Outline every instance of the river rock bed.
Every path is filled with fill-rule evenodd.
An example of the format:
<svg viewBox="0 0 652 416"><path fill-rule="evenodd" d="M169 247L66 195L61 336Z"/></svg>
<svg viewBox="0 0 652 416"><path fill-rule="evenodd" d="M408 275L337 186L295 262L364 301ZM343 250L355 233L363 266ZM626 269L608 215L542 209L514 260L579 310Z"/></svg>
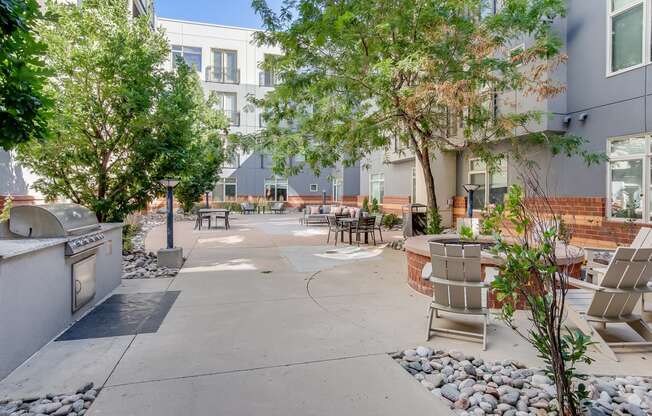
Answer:
<svg viewBox="0 0 652 416"><path fill-rule="evenodd" d="M15 400L0 400L0 416L41 416L45 415L56 416L81 416L85 415L99 393L99 389L95 389L92 383L88 383L73 393L55 395L51 393L41 397L31 397Z"/></svg>
<svg viewBox="0 0 652 416"><path fill-rule="evenodd" d="M410 349L392 354L392 358L433 394L437 396L459 415L464 416L500 415L507 416L552 416L558 414L558 403L556 397L556 389L552 380L545 375L541 369L529 368L517 361L512 360L496 361L487 361L456 351L434 351L427 347L420 346L414 349ZM590 377L586 382L590 395L591 403L588 410L591 416L617 415L645 416L652 413L652 377L629 377Z"/></svg>
<svg viewBox="0 0 652 416"><path fill-rule="evenodd" d="M133 250L130 252L123 252L123 279L144 279L173 277L178 273L178 269L174 269L162 267L158 267L156 254L152 252L146 253L144 242L148 232L152 229L165 223L166 219L165 215L157 213L154 213L138 217L139 230L132 237ZM175 214L175 221L186 221L192 219L182 214Z"/></svg>

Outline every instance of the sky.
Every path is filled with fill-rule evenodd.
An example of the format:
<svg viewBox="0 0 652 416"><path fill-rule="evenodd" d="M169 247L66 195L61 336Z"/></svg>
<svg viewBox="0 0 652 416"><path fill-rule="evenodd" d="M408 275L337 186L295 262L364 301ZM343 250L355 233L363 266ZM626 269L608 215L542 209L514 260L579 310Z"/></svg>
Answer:
<svg viewBox="0 0 652 416"><path fill-rule="evenodd" d="M174 19L195 21L232 26L260 29L261 27L260 17L256 15L251 7L251 0L155 0L155 9L157 16ZM274 10L278 10L282 0L267 0L268 5Z"/></svg>

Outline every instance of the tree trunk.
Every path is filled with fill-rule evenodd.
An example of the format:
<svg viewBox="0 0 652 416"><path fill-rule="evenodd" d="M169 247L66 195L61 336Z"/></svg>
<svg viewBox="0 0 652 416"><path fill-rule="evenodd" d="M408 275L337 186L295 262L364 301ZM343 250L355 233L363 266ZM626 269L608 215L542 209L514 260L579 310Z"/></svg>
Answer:
<svg viewBox="0 0 652 416"><path fill-rule="evenodd" d="M435 188L436 190L435 183L431 168L431 162L429 152L427 146L423 146L420 152L418 153L424 176L425 183L426 187L427 203L429 209L433 209L438 208L436 195Z"/></svg>

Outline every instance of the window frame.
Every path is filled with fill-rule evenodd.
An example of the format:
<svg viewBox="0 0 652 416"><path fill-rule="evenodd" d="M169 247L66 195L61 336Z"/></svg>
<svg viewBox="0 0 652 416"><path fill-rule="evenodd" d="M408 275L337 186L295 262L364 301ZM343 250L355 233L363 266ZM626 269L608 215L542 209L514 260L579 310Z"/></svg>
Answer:
<svg viewBox="0 0 652 416"><path fill-rule="evenodd" d="M467 183L471 183L471 175L476 174L484 174L484 185L485 189L484 202L484 206L480 209L474 208L474 211L478 211L481 212L485 210L487 206L492 205L490 201L492 180L492 177L495 172L489 172L487 169L486 164L481 158L477 157L473 157L468 159L468 166ZM504 170L507 187L509 188L510 184L509 166L507 158L504 158L501 163L505 165L502 167ZM485 164L483 169L478 169L472 170L472 164L476 161L481 161Z"/></svg>
<svg viewBox="0 0 652 416"><path fill-rule="evenodd" d="M642 224L648 224L652 223L651 214L652 216L652 207L650 207L652 192L650 188L652 184L652 148L652 135L648 133L612 137L607 139L606 149L608 160L606 164L606 216L609 221L618 222L630 222ZM642 160L642 179L641 183L642 191L642 206L641 219L633 218L614 217L612 211L611 166L611 162L628 161L634 160ZM644 138L644 149L643 153L621 156L612 157L611 152L612 142L625 139L634 139L637 138Z"/></svg>
<svg viewBox="0 0 652 416"><path fill-rule="evenodd" d="M180 53L183 60L188 64L185 60L185 52L186 54L185 48L199 49L199 68L195 68L196 71L200 73L202 72L203 64L203 48L199 46L193 46L178 44L174 44L176 45L171 45L171 59L172 69L176 69L176 65L175 52ZM180 50L175 50L175 48L180 48ZM193 54L197 54L194 51Z"/></svg>
<svg viewBox="0 0 652 416"><path fill-rule="evenodd" d="M264 194L263 196L267 201L266 190L268 184L274 186L274 199L267 200L273 202L287 202L289 198L289 182L288 178L280 177L274 175L264 179L264 186L263 190ZM279 184L285 185L286 199L282 201L278 201L278 194Z"/></svg>
<svg viewBox="0 0 652 416"><path fill-rule="evenodd" d="M237 92L219 91L215 90L210 93L220 98L221 108L218 109L223 112L229 121L231 126L238 126L240 125L238 105L238 96ZM224 105L225 102L224 99L226 95L234 97L233 104L234 102L233 110L225 110ZM228 116L227 111L232 112L231 117Z"/></svg>
<svg viewBox="0 0 652 416"><path fill-rule="evenodd" d="M218 193L214 191L213 200L217 202L230 202L237 201L238 193L237 177L233 176L227 177L220 177L216 184L215 189L216 191L221 184L222 186L222 197L220 201L219 195L214 195ZM226 192L227 180L233 180L233 182L229 182L228 185L234 185L235 189L235 195L233 201L226 201Z"/></svg>
<svg viewBox="0 0 652 416"><path fill-rule="evenodd" d="M220 79L214 78L210 80L213 82L228 84L240 84L239 69L239 63L238 50L233 49L215 48L210 48L211 54L211 68L214 76L215 72L215 63L214 54L219 53L221 56L222 65L221 70L222 75ZM235 67L233 70L234 80L232 81L226 80L226 72L227 64L226 66L227 59L226 61L225 56L230 53L235 54Z"/></svg>
<svg viewBox="0 0 652 416"><path fill-rule="evenodd" d="M623 8L612 11L612 0L606 0L606 30L606 78L619 75L646 66L651 63L652 54L650 50L652 43L650 27L651 27L650 20L651 17L650 12L650 0L635 0L635 2ZM613 71L612 69L613 59L613 24L612 26L613 18L643 4L643 17L642 62L629 67Z"/></svg>
<svg viewBox="0 0 652 416"><path fill-rule="evenodd" d="M312 182L309 186L309 192L310 192L314 193L319 192L319 184L313 183Z"/></svg>
<svg viewBox="0 0 652 416"><path fill-rule="evenodd" d="M382 196L378 202L379 206L383 204L383 202L385 194L385 180L384 173L374 173L369 175L369 196L371 201L373 201L374 196L372 195L373 185L375 183L381 183L382 185ZM374 179L374 177L378 177L379 175L380 179Z"/></svg>

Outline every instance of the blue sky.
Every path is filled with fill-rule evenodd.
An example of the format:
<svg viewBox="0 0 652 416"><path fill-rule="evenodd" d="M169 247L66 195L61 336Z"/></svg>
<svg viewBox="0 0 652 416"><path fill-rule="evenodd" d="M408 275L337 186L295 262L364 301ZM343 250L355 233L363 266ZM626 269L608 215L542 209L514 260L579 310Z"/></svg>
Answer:
<svg viewBox="0 0 652 416"><path fill-rule="evenodd" d="M217 24L250 28L261 28L260 18L254 13L251 7L251 0L155 0L155 4L156 14L160 17L203 22ZM267 0L268 5L275 10L279 9L282 0Z"/></svg>

